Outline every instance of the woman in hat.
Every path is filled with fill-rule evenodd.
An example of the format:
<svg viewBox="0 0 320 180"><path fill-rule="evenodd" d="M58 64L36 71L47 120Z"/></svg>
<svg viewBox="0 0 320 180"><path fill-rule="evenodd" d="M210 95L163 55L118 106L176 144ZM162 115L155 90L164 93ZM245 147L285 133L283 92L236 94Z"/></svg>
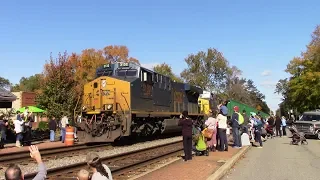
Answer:
<svg viewBox="0 0 320 180"><path fill-rule="evenodd" d="M87 159L87 164L89 165L93 172L92 178L90 179L95 180L110 180L114 179L112 177L111 171L104 163L103 165L98 154L94 153L89 153L87 156L86 161Z"/></svg>

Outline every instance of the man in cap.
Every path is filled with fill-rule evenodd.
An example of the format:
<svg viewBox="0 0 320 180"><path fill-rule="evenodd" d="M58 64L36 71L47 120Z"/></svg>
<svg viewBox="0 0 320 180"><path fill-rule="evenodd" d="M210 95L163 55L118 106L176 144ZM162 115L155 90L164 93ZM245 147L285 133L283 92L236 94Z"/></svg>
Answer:
<svg viewBox="0 0 320 180"><path fill-rule="evenodd" d="M241 148L241 138L239 128L240 130L239 117L240 116L242 115L239 112L239 108L238 106L234 106L233 111L234 109L234 112L231 118L232 134L233 136L234 146L232 147L237 148Z"/></svg>

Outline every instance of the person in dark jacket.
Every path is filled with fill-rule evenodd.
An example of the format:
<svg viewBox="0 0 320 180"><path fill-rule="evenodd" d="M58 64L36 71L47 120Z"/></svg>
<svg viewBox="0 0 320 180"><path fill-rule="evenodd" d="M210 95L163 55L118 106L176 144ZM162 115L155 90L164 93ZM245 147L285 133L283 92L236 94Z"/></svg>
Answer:
<svg viewBox="0 0 320 180"><path fill-rule="evenodd" d="M50 137L50 141L53 142L54 142L55 138L55 132L57 128L57 124L54 116L49 122Z"/></svg>
<svg viewBox="0 0 320 180"><path fill-rule="evenodd" d="M6 139L6 134L8 123L8 121L4 119L4 117L2 114L0 117L0 149L4 148L5 143Z"/></svg>
<svg viewBox="0 0 320 180"><path fill-rule="evenodd" d="M263 145L262 140L261 133L262 135L262 129L264 124L262 118L257 115L256 114L254 121L255 137L255 142L258 142L260 146L257 148L262 148Z"/></svg>
<svg viewBox="0 0 320 180"><path fill-rule="evenodd" d="M188 111L183 111L181 115L180 114L180 119L178 123L179 126L182 126L182 130L183 142L184 152L185 156L184 157L184 161L192 160L192 129L193 121L188 116Z"/></svg>
<svg viewBox="0 0 320 180"><path fill-rule="evenodd" d="M25 145L27 146L31 146L32 134L32 122L34 122L33 118L33 114L32 112L28 112L27 117L24 118L26 118L24 126L24 131L23 140Z"/></svg>
<svg viewBox="0 0 320 180"><path fill-rule="evenodd" d="M239 119L239 108L238 106L234 106L234 112L231 118L232 134L233 136L234 146L232 147L236 148L240 148L241 146L241 140L240 133L239 128L240 130Z"/></svg>
<svg viewBox="0 0 320 180"><path fill-rule="evenodd" d="M281 127L282 121L281 123L281 118L278 116L276 116L275 124L276 130L276 136L278 136L282 137Z"/></svg>

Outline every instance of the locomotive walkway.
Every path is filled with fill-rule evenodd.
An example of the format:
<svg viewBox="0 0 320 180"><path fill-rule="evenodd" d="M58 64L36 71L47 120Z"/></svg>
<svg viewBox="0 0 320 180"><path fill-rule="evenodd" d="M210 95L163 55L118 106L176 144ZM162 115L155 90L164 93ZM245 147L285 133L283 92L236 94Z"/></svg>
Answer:
<svg viewBox="0 0 320 180"><path fill-rule="evenodd" d="M303 145L295 146L289 144L290 140L288 137L282 137L269 140L265 143L263 149L251 148L247 153L243 159L238 162L235 166L222 180L248 180L252 179L267 180L310 180L319 179L320 175L320 141L313 139L308 139L308 145Z"/></svg>

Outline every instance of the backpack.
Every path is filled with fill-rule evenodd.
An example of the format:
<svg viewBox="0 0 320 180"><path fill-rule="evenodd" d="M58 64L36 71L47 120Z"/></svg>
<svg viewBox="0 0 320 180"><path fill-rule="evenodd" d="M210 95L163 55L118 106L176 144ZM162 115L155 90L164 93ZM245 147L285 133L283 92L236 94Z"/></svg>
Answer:
<svg viewBox="0 0 320 180"><path fill-rule="evenodd" d="M238 121L239 125L243 124L244 122L244 117L241 115L243 114L237 113L238 115Z"/></svg>

